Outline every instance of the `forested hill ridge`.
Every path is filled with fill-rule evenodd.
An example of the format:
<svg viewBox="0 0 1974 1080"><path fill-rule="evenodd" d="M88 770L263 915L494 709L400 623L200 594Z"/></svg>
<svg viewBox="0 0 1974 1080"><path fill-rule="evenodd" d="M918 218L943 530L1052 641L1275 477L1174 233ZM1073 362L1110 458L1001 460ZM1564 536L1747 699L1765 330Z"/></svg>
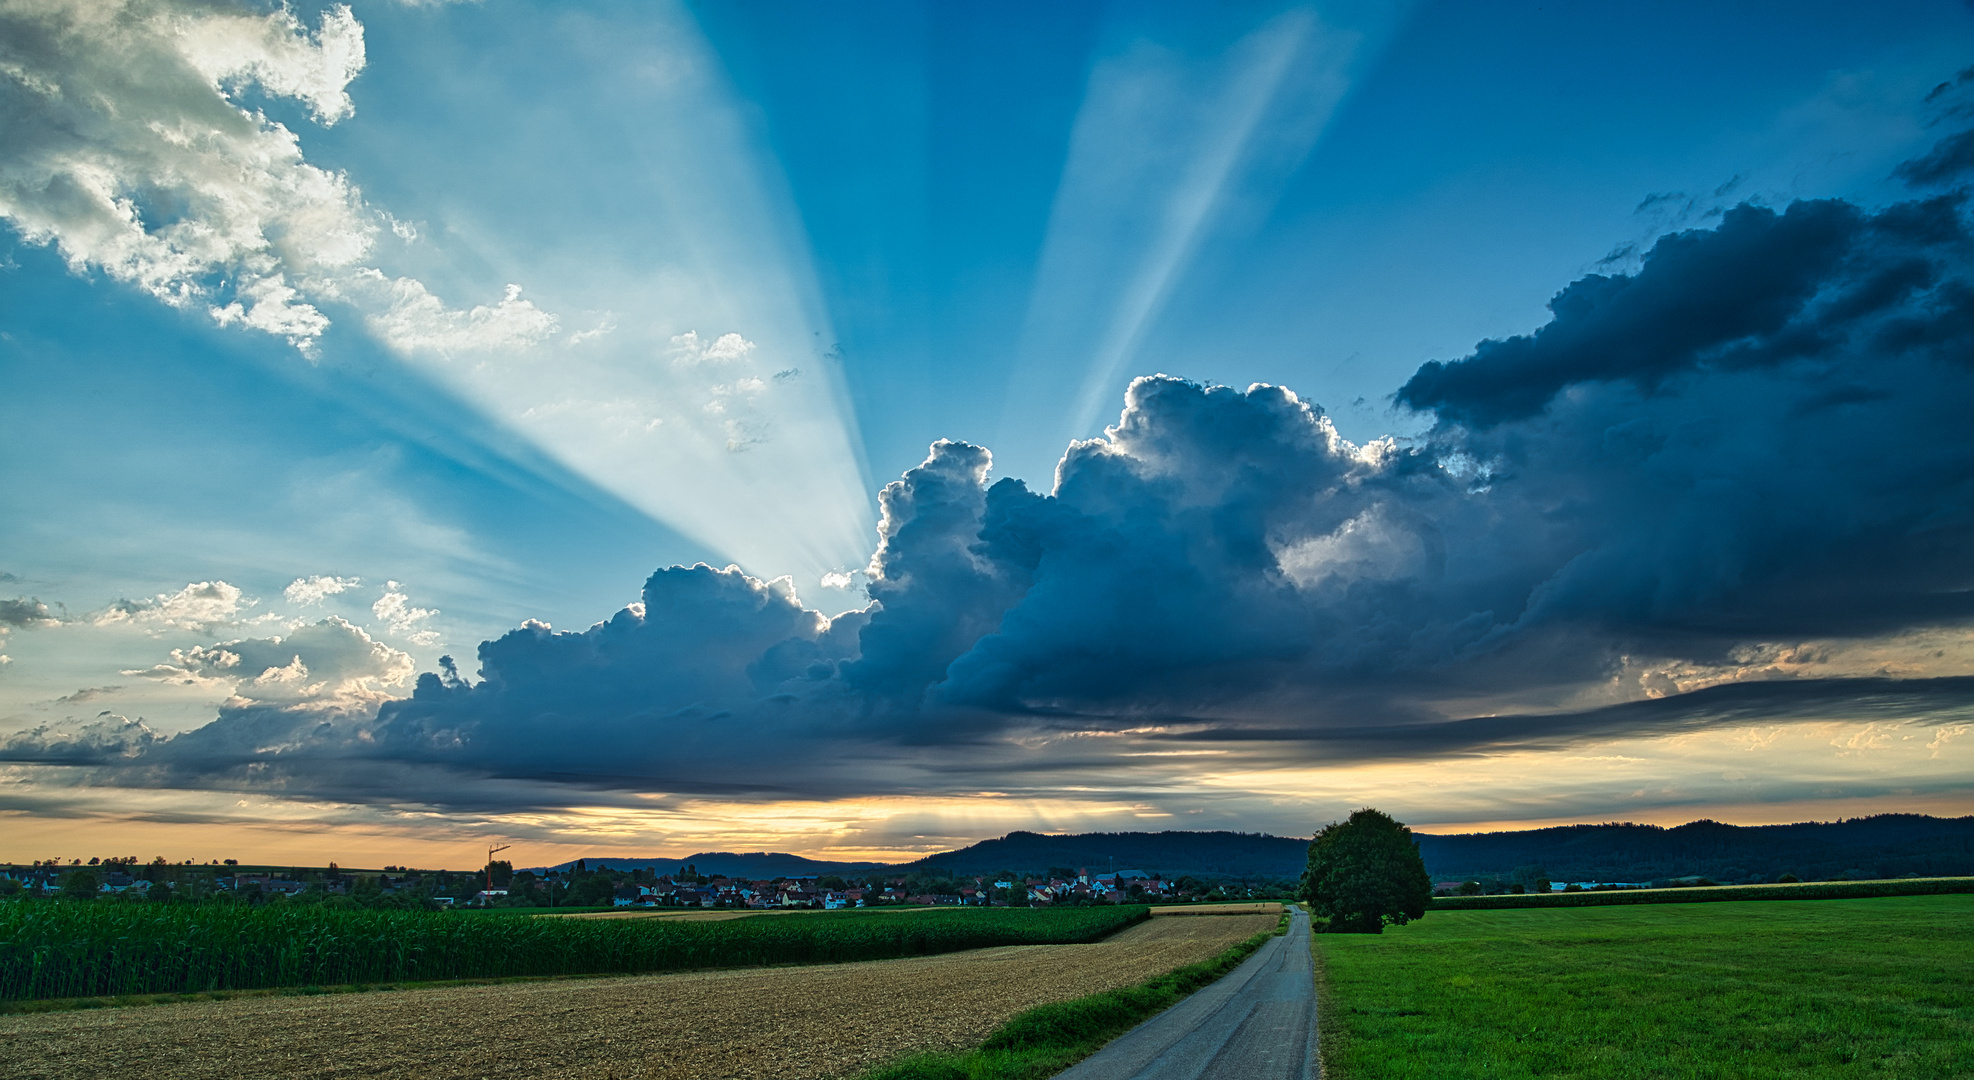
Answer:
<svg viewBox="0 0 1974 1080"><path fill-rule="evenodd" d="M1088 869L1094 873L1110 870L1137 869L1174 878L1181 876L1228 878L1299 878L1306 863L1309 840L1255 833L1221 832L1100 833L1053 835L1021 831L898 866L900 872L941 870L953 874L982 874L1000 871L1043 872L1050 868Z"/></svg>
<svg viewBox="0 0 1974 1080"><path fill-rule="evenodd" d="M1518 831L1466 834L1415 834L1429 872L1438 881L1484 878L1544 877L1557 881L1648 881L1701 875L1720 882L1771 881L1785 873L1807 880L1836 878L1852 871L1870 877L1974 875L1974 816L1946 819L1914 814L1887 814L1832 822L1738 827L1707 820L1674 827L1631 824L1587 824ZM787 854L710 852L681 857L589 859L588 865L675 871L691 862L699 873L767 878L871 871L957 875L998 873L1042 874L1051 869L1140 870L1168 877L1293 879L1301 876L1309 839L1237 832L1096 833L1051 835L1020 831L907 863L829 862Z"/></svg>
<svg viewBox="0 0 1974 1080"><path fill-rule="evenodd" d="M1434 880L1509 876L1521 868L1540 868L1540 876L1559 881L1646 881L1699 875L1724 883L1771 881L1785 873L1807 880L1832 879L1852 872L1871 877L1974 875L1974 816L1945 819L1913 814L1886 814L1831 822L1739 827L1704 819L1672 828L1632 824L1574 825L1522 831L1449 835L1419 835L1421 853Z"/></svg>
<svg viewBox="0 0 1974 1080"><path fill-rule="evenodd" d="M694 872L704 875L766 880L782 877L808 877L883 869L887 864L872 862L845 862L817 860L786 853L767 853L704 852L679 858L670 857L644 858L600 857L569 861L547 869L565 872L581 861L587 870L629 870L648 869L661 874L674 873L691 866Z"/></svg>

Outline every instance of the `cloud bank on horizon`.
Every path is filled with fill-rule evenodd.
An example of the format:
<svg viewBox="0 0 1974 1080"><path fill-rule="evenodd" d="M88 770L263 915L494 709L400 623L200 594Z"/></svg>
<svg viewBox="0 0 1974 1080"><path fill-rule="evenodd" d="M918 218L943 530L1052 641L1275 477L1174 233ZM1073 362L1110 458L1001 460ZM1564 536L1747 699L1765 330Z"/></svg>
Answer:
<svg viewBox="0 0 1974 1080"><path fill-rule="evenodd" d="M1907 173L1914 198L1875 210L1838 200L1735 206L1715 226L1662 236L1629 272L1585 275L1555 296L1547 325L1420 368L1395 397L1435 421L1422 437L1349 443L1316 405L1277 385L1236 390L1159 375L1137 379L1106 435L1069 446L1046 493L1009 478L989 484L989 450L949 440L884 490L866 607L835 615L805 607L791 583L703 565L660 568L633 604L576 633L532 622L480 646L476 673L423 673L408 698L385 691L411 675L407 656L336 617L279 636L178 651L148 677L227 681L232 693L211 724L167 739L119 717L16 735L0 758L68 770L72 782L274 791L290 797L504 809L548 806L569 789L772 799L1043 789L1073 770L1149 785L1160 770L1376 761L1505 751L1754 723L1881 720L1930 730L1935 758L1974 715L1974 427L1974 235L1953 136ZM239 596L207 584L105 617L206 619ZM54 616L26 597L0 608L9 628L30 630ZM393 582L377 616L408 633L418 617ZM304 604L357 583L314 576L288 590Z"/></svg>

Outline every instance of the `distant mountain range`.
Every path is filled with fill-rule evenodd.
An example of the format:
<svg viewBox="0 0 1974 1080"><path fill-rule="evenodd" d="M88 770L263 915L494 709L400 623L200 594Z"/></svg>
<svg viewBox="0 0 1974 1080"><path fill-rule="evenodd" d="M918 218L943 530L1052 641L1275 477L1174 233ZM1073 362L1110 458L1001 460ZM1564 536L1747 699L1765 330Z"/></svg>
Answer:
<svg viewBox="0 0 1974 1080"><path fill-rule="evenodd" d="M1804 879L1834 878L1852 870L1876 877L1974 874L1974 816L1948 819L1908 814L1889 814L1834 822L1744 827L1703 820L1672 828L1630 824L1576 825L1523 831L1449 835L1417 834L1421 853L1434 880L1509 876L1520 868L1537 868L1552 880L1638 881L1700 875L1726 882L1772 878L1787 872ZM814 860L792 854L709 852L681 857L588 859L588 868L651 869L660 874L676 872L689 863L702 874L765 878L868 872L972 875L1002 872L1040 874L1053 867L1093 870L1138 869L1174 878L1298 878L1304 868L1309 840L1254 832L1158 832L1055 835L1019 832L900 864Z"/></svg>

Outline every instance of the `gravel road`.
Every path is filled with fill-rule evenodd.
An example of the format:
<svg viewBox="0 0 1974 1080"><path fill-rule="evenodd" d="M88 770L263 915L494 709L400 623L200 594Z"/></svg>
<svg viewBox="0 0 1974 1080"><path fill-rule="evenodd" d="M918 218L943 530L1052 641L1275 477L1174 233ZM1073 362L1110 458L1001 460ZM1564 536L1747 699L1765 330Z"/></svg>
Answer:
<svg viewBox="0 0 1974 1080"><path fill-rule="evenodd" d="M1057 1080L1313 1080L1320 1075L1316 1052L1316 1021L1309 915L1295 909L1288 936L1272 940L1231 974L1146 1022L1062 1074Z"/></svg>
<svg viewBox="0 0 1974 1080"><path fill-rule="evenodd" d="M1270 915L1156 918L1091 945L1013 946L918 958L851 964L522 983L315 996L274 996L0 1017L0 1079L67 1080L126 1072L185 1080L384 1078L580 1077L595 1080L801 1080L852 1075L913 1051L973 1046L1015 1013L1032 1006L1130 984L1214 954L1276 923Z"/></svg>

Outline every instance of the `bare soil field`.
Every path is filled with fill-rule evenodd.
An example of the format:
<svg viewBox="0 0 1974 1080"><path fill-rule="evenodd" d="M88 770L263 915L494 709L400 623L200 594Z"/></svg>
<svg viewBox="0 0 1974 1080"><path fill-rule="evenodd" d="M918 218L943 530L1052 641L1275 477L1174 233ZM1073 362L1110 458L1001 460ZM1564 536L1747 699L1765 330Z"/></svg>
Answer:
<svg viewBox="0 0 1974 1080"><path fill-rule="evenodd" d="M1095 944L1004 947L928 957L862 963L304 996L269 996L94 1010L0 1016L0 1079L81 1080L135 1067L143 1074L193 1080L404 1078L581 1077L590 1080L804 1080L849 1076L914 1051L971 1047L1019 1010L1121 986L1209 957L1277 923L1272 913L1151 920Z"/></svg>

